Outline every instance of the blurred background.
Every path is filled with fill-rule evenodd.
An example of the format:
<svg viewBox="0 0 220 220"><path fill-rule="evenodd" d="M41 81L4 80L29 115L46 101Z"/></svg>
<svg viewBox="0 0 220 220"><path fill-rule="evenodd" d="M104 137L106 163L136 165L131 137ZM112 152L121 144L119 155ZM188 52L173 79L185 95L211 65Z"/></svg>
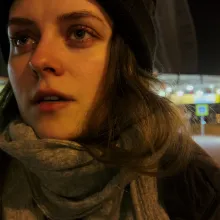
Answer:
<svg viewBox="0 0 220 220"><path fill-rule="evenodd" d="M192 132L192 134L196 141L203 145L215 144L220 146L220 52L220 6L219 1L215 0L157 0L157 4L154 21L158 32L158 45L156 49L156 54L154 67L155 69L154 75L163 81L163 86L158 90L159 95L167 97L177 105ZM7 80L7 70L0 53L0 91Z"/></svg>

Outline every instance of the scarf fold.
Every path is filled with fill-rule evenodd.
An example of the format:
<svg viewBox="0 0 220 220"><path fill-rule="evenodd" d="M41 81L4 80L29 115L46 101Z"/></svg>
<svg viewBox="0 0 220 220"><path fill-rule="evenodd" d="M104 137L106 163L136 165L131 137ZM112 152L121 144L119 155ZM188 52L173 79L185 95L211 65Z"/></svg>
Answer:
<svg viewBox="0 0 220 220"><path fill-rule="evenodd" d="M71 220L75 219L96 220L102 219L115 220L119 220L122 212L120 209L126 186L130 184L132 202L135 212L127 219L148 220L168 220L169 218L157 200L157 193L156 178L152 177L141 177L136 174L125 169L110 168L91 157L84 147L72 141L67 141L48 139L38 139L35 134L32 128L19 121L10 124L7 130L1 138L0 149L4 151L12 157L21 162L25 168L25 172L28 184L30 186L32 197L41 211L49 218L55 220ZM8 135L11 141L6 140Z"/></svg>

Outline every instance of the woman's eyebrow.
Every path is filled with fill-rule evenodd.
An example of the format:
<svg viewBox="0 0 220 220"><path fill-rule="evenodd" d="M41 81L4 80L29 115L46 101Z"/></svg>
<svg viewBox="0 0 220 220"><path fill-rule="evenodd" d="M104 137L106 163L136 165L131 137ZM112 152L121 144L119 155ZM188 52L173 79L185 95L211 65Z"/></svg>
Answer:
<svg viewBox="0 0 220 220"><path fill-rule="evenodd" d="M97 20L105 25L105 22L98 16L91 11L82 10L80 11L75 11L68 13L60 15L57 17L57 21L59 22L63 22L67 21L76 20L84 18L91 18Z"/></svg>
<svg viewBox="0 0 220 220"><path fill-rule="evenodd" d="M19 17L13 17L9 19L8 23L8 27L10 27L12 25L27 26L32 26L37 24L34 22L34 21L27 18Z"/></svg>

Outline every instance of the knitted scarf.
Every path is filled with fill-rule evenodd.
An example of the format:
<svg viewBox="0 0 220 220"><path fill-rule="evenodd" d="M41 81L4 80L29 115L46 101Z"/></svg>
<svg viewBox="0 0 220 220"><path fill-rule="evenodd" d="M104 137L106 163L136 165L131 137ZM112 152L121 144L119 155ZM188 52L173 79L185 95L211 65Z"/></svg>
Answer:
<svg viewBox="0 0 220 220"><path fill-rule="evenodd" d="M32 128L20 121L15 121L10 124L7 130L3 134L0 141L0 149L8 154L14 162L14 174L19 173L13 177L9 175L5 180L2 203L5 220L11 218L17 220L27 219L32 220L41 218L37 214L30 211L31 207L28 207L30 203L30 198L35 202L36 208L48 218L54 220L71 220L75 219L94 220L106 219L111 220L128 219L133 220L168 220L169 218L164 210L158 202L157 189L157 182L155 177L141 176L125 169L111 168L97 161L88 153L84 147L73 141L68 141L49 139L38 139L35 134ZM122 204L125 197L129 197L133 208L122 208ZM23 178L15 183L18 176ZM16 196L24 200L16 200Z"/></svg>

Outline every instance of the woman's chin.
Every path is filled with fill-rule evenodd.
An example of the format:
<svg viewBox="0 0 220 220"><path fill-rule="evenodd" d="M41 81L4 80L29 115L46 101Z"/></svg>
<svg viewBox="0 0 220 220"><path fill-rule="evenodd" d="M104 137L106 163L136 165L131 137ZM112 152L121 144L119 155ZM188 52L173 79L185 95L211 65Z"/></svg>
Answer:
<svg viewBox="0 0 220 220"><path fill-rule="evenodd" d="M76 131L70 131L62 129L63 130L57 129L57 130L53 128L54 129L36 129L35 132L37 136L41 139L49 139L66 140L72 140L79 137L80 135L80 133Z"/></svg>

